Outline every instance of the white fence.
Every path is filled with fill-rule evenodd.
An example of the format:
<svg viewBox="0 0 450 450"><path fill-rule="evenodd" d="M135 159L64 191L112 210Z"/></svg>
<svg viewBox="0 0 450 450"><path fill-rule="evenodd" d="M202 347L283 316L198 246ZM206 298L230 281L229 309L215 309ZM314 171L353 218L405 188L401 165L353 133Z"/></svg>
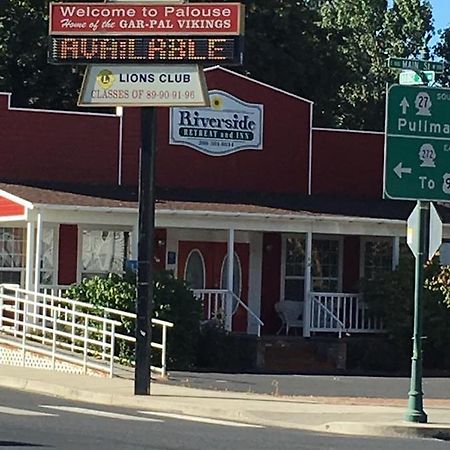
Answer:
<svg viewBox="0 0 450 450"><path fill-rule="evenodd" d="M261 328L264 324L258 316L235 294L225 289L197 289L193 291L194 295L203 303L205 314L205 320L215 320L228 331L232 331L232 318L239 308L245 309L247 315L251 317L255 322L257 326L257 335L261 336Z"/></svg>
<svg viewBox="0 0 450 450"><path fill-rule="evenodd" d="M384 331L383 322L368 311L367 307L358 294L322 293L310 293L310 331L319 332L337 332L341 338L342 333L379 333Z"/></svg>
<svg viewBox="0 0 450 450"><path fill-rule="evenodd" d="M114 352L118 339L134 343L136 337L117 332L117 327L121 326L124 318L135 320L136 314L118 310L98 307L91 304L69 299L56 295L27 291L14 285L0 285L0 330L3 334L0 341L12 344L6 337L21 338L20 345L25 359L26 350L50 356L54 366L56 359L78 364L82 364L85 374L88 368L102 370L108 365L108 374L113 377L114 367ZM152 318L152 326L161 327L161 342L152 342L151 346L160 350L160 366L152 366L151 369L164 377L167 369L166 360L167 329L173 327L172 323Z"/></svg>

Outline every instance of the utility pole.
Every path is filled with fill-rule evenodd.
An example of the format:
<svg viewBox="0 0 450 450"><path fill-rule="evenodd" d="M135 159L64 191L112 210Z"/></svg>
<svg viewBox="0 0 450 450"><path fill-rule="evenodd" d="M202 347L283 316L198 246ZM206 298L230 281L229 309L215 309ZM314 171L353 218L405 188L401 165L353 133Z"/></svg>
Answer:
<svg viewBox="0 0 450 450"><path fill-rule="evenodd" d="M155 211L154 174L156 146L156 107L142 107L141 112L141 138L139 192L139 230L138 253L137 290L137 302L136 307L137 315L136 328L135 383L135 395L150 395L151 369L151 321L153 306L153 276Z"/></svg>

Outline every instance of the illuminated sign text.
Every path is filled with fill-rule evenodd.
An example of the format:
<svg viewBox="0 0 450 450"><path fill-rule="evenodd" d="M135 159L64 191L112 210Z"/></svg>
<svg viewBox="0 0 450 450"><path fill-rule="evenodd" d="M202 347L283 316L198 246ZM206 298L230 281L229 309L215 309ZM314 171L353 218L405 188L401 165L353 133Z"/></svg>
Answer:
<svg viewBox="0 0 450 450"><path fill-rule="evenodd" d="M67 36L62 37L50 36L48 59L50 63L61 64L68 64L135 63L172 62L176 63L233 64L242 64L242 38L238 37L149 37L101 37Z"/></svg>

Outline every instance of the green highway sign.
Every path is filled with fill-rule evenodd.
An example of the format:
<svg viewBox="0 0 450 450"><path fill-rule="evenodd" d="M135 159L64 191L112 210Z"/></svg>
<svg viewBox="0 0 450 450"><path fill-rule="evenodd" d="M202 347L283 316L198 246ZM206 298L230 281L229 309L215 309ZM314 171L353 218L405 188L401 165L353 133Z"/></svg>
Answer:
<svg viewBox="0 0 450 450"><path fill-rule="evenodd" d="M431 83L435 81L435 72L431 71L425 71L420 73L420 74L414 71L410 70L405 70L407 71L402 71L399 75L399 84L404 85L419 85L423 84ZM426 79L426 83L422 80L421 74Z"/></svg>
<svg viewBox="0 0 450 450"><path fill-rule="evenodd" d="M433 201L437 200L450 201L450 89L435 88L419 86L413 86L393 85L388 89L387 100L384 175L384 197L393 199L428 200Z"/></svg>
<svg viewBox="0 0 450 450"><path fill-rule="evenodd" d="M433 71L437 73L442 73L444 70L444 63L440 62L430 61L416 59L412 59L393 57L388 58L388 66L389 68L405 70L424 71Z"/></svg>

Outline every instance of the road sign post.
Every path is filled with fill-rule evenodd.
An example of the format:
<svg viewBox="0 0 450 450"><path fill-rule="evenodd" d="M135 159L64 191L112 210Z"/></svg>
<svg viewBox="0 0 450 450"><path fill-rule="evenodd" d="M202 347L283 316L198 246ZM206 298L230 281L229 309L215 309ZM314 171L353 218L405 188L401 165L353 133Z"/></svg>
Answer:
<svg viewBox="0 0 450 450"><path fill-rule="evenodd" d="M427 415L423 409L422 372L422 339L423 317L424 264L427 259L428 249L429 223L430 202L418 202L419 213L418 228L417 232L419 237L418 247L416 256L415 267L414 311L413 340L413 352L411 366L411 375L408 406L405 416L406 420L412 422L427 423Z"/></svg>
<svg viewBox="0 0 450 450"><path fill-rule="evenodd" d="M152 334L151 317L153 309L153 251L155 211L154 177L156 145L156 107L143 107L141 111L141 140L139 182L139 226L138 249L137 291L136 310L137 315L136 324L136 346L134 387L136 395L150 395L151 336Z"/></svg>
<svg viewBox="0 0 450 450"><path fill-rule="evenodd" d="M430 200L450 201L450 90L430 87L393 85L388 89L386 120L384 174L384 197L394 199L411 199L418 200L418 205L408 221L408 242L416 258L415 269L413 347L411 370L411 380L407 410L405 416L406 420L413 422L427 423L427 415L423 409L422 374L422 333L423 311L422 299L424 286L424 264L434 253L440 244L440 236L432 237L430 246ZM430 70L439 71L440 67L433 67L417 62L415 67L398 67L416 70ZM440 231L440 220L434 208L432 208L431 228Z"/></svg>

